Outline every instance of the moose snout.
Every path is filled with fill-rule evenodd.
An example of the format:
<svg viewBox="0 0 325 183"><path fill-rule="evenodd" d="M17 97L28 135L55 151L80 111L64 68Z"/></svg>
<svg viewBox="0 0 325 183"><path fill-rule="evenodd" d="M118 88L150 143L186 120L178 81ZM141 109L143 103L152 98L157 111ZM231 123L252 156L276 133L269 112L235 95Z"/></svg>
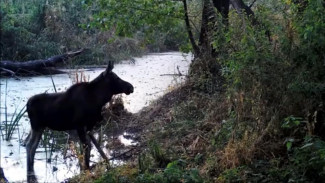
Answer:
<svg viewBox="0 0 325 183"><path fill-rule="evenodd" d="M124 93L127 95L128 95L134 92L134 88L133 85L130 84L127 88L126 92Z"/></svg>

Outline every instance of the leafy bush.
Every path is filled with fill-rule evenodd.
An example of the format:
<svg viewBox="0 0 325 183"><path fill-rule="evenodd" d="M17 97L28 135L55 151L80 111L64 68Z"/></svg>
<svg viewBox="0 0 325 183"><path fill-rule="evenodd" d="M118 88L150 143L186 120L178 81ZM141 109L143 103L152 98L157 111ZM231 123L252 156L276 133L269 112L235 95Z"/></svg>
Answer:
<svg viewBox="0 0 325 183"><path fill-rule="evenodd" d="M177 160L168 164L166 168L161 172L155 173L156 174L151 174L145 173L147 174L141 174L137 177L136 182L141 183L150 183L150 182L154 183L158 182L165 183L184 183L182 182L189 183L199 183L204 182L199 173L197 169L191 169L187 170L184 168L185 164L184 165L185 162L181 160Z"/></svg>
<svg viewBox="0 0 325 183"><path fill-rule="evenodd" d="M158 183L156 182L165 183L202 183L204 182L197 169L185 169L186 162L182 160L177 160L168 164L167 167L156 172L149 172L139 173L136 169L131 167L127 165L118 167L117 168L113 168L102 177L96 180L95 182L98 183L110 182L119 183L135 182L136 183Z"/></svg>
<svg viewBox="0 0 325 183"><path fill-rule="evenodd" d="M289 166L291 170L290 173L290 179L295 182L304 182L308 181L315 182L320 182L325 179L325 142L317 138L312 138L307 136L303 144L299 147L295 147L292 154L289 155Z"/></svg>
<svg viewBox="0 0 325 183"><path fill-rule="evenodd" d="M313 138L307 136L302 144L294 147L292 149L288 154L289 158L288 160L283 159L283 157L274 158L269 160L254 160L252 163L229 169L224 170L218 177L219 182L287 182L322 182L325 177L325 142L317 138Z"/></svg>
<svg viewBox="0 0 325 183"><path fill-rule="evenodd" d="M185 33L184 34L185 27L181 11L183 3L171 1L142 1L120 0L119 1L113 0L108 1L106 0L100 0L96 2L87 1L88 8L95 5L99 6L99 10L94 14L94 18L89 24L90 27L95 27L104 30L109 30L113 28L117 36L126 37L134 37L148 47L149 51L157 52L169 50L177 50L181 45L189 43Z"/></svg>
<svg viewBox="0 0 325 183"><path fill-rule="evenodd" d="M94 13L99 9L95 6L88 9L84 1L75 0L70 2L62 1L52 1L39 0L30 2L1 1L0 5L1 9L1 39L0 43L1 56L0 60L13 60L22 61L40 59L60 54L65 52L82 48L87 48L91 51L81 57L78 57L74 64L106 64L107 60L119 61L123 59L128 59L135 56L141 56L146 50L146 43L140 41L136 39L130 38L118 37L115 33L113 28L104 31L96 28L91 28L87 25L93 18Z"/></svg>
<svg viewBox="0 0 325 183"><path fill-rule="evenodd" d="M314 134L314 123L324 123L317 115L318 111L324 111L324 98L325 68L324 61L325 39L323 32L325 32L325 9L323 1L308 1L302 6L297 6L296 2L289 1L276 3L271 5L267 3L258 4L255 11L258 24L251 24L250 20L232 12L229 18L229 26L225 28L219 25L216 31L213 45L218 54L216 60L207 62L206 68L218 61L222 66L221 71L226 80L228 98L231 105L230 119L233 123L222 124L220 131L225 135L214 140L214 144L221 141L228 144L222 152L225 152L234 141L238 144L249 141L247 148L257 148L247 152L251 153L251 161L262 156L267 168L262 170L246 166L242 169L235 167L243 164L250 165L250 161L243 161L230 169L221 169L222 174L219 178L225 181L244 181L257 175L254 179L276 181L317 182L323 179L324 170L323 151L324 141L314 138L303 141L307 134ZM288 152L288 157L283 157L284 148L274 148L271 146L279 146L278 141L284 142ZM233 150L240 157L243 152L240 145L236 145ZM220 163L228 160L225 155L216 166L220 167ZM230 133L236 135L227 142L227 137ZM283 164L272 164L271 159L279 161ZM247 140L245 135L239 134L250 133ZM254 172L248 175L245 171ZM258 153L259 148L264 152ZM274 158L278 155L283 158ZM257 138L253 137L257 134Z"/></svg>
<svg viewBox="0 0 325 183"><path fill-rule="evenodd" d="M291 7L290 11L280 11L272 6L263 5L259 5L256 10L257 18L261 17L258 24L251 25L249 19L245 19L234 13L230 13L230 22L229 27L225 28L220 27L217 31L215 38L214 46L218 52L217 60L222 64L222 74L226 78L229 85L227 89L236 117L239 122L255 123L257 128L264 129L272 120L280 128L280 121L289 115L302 116L306 117L323 103L322 96L325 92L324 88L325 78L323 61L325 45L324 36L321 32L325 31L324 17L325 15L324 7L321 1L308 1L307 5L301 13L293 2L285 5ZM273 34L269 38L267 32L271 32ZM279 21L268 21L274 19Z"/></svg>
<svg viewBox="0 0 325 183"><path fill-rule="evenodd" d="M110 171L100 178L94 181L96 183L107 183L105 182L114 183L125 183L134 182L137 175L137 169L131 166L127 165L124 165L119 167L113 168L111 168ZM86 178L86 180L89 180L89 178Z"/></svg>
<svg viewBox="0 0 325 183"><path fill-rule="evenodd" d="M44 28L44 24L43 20L44 16L43 1L37 1L33 3L28 3L30 2L20 4L16 2L3 2L3 0L0 4L1 10L2 8L0 19L1 17L1 25L2 31L0 48L1 50L1 59L17 60L21 60L38 59L42 57L47 56L48 50L52 53L56 51L50 46L54 44L56 48L58 45L50 40L44 40L42 35L40 36L41 32ZM43 44L38 45L39 41Z"/></svg>

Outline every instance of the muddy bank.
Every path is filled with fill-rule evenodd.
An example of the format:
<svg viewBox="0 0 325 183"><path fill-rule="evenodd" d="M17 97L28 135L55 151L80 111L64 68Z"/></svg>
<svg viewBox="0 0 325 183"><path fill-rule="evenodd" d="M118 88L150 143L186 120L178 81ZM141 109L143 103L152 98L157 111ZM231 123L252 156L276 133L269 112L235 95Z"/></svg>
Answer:
<svg viewBox="0 0 325 183"><path fill-rule="evenodd" d="M115 98L113 101L105 111L105 121L101 124L101 128L98 127L96 130L97 132L102 131L104 132L106 137L113 137L112 143L106 145L106 148L113 149L113 154L116 153L117 154L111 158L113 158L125 161L137 157L138 153L144 148L146 148L147 143L146 142L151 134L152 130L156 130L157 126L154 125L161 125L169 123L173 120L173 116L171 113L173 107L184 101L188 98L190 90L190 86L186 84L183 84L179 86L156 100L152 101L150 105L142 109L136 113L131 113L126 110L121 102L121 98ZM128 139L131 146L126 146L121 143L114 141L121 137L122 136L126 139ZM102 128L103 126L106 128Z"/></svg>

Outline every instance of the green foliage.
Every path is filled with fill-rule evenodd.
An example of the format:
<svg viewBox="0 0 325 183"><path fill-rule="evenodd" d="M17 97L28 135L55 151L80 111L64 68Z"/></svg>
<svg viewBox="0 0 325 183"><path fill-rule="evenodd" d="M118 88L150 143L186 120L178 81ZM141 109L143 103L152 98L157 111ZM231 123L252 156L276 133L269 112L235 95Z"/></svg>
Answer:
<svg viewBox="0 0 325 183"><path fill-rule="evenodd" d="M281 127L284 128L290 128L288 129L299 126L301 124L302 120L302 119L303 118L299 117L290 116L286 118L285 117L284 122Z"/></svg>
<svg viewBox="0 0 325 183"><path fill-rule="evenodd" d="M304 118L298 117L290 116L286 118L285 118L281 126L282 129L286 136L287 136L284 142L288 151L290 152L291 151L293 146L296 141L300 141L301 138L305 137L306 133L307 126L307 122L302 119Z"/></svg>
<svg viewBox="0 0 325 183"><path fill-rule="evenodd" d="M240 166L239 168L235 168L226 170L219 175L218 180L218 181L223 182L239 182L244 180L241 180L240 173Z"/></svg>
<svg viewBox="0 0 325 183"><path fill-rule="evenodd" d="M217 24L213 45L217 53L216 61L222 65L221 71L226 80L228 98L232 106L229 118L221 127L218 134L213 140L212 144L222 148L222 144L229 142L229 135L234 135L236 140L240 140L246 130L241 130L243 127L262 136L254 140L252 135L251 140L261 148L272 153L272 157L261 160L264 167L257 162L248 165L225 170L220 176L220 181L230 182L245 181L259 182L264 180L268 182L318 182L324 179L324 149L324 141L317 138L308 138L307 133L313 134L313 123L322 123L322 121L316 121L315 111L324 109L324 94L325 72L324 57L325 43L324 39L325 25L325 7L322 1L317 0L313 1L305 1L301 4L294 1L278 2L274 4L264 3L258 3L254 10L257 20L253 25L250 20L234 12L230 13L228 27ZM211 61L205 63L207 68L215 63ZM256 159L261 157L254 151L252 151ZM288 157L282 157L284 150L288 153ZM271 147L280 144L285 144L280 148ZM202 74L195 77L197 79L202 79ZM278 155L282 158L275 158L274 154Z"/></svg>
<svg viewBox="0 0 325 183"><path fill-rule="evenodd" d="M307 136L303 144L299 147L295 147L292 154L289 157L291 169L294 171L290 172L292 174L291 179L296 182L312 181L317 182L325 179L325 142L317 138L312 138Z"/></svg>
<svg viewBox="0 0 325 183"><path fill-rule="evenodd" d="M47 54L43 52L51 51L50 52L54 51L52 47L56 47L59 45L51 46L56 43L49 41L44 41L40 35L43 28L44 30L44 24L43 20L44 16L44 10L43 6L46 1L40 0L33 2L21 2L11 1L13 2L5 1L1 1L0 5L1 9L1 27L2 31L0 48L1 52L1 59L25 60L30 58L31 59L37 59ZM39 41L43 43L43 45L38 45ZM45 46L47 51L43 51L44 47L41 46Z"/></svg>
<svg viewBox="0 0 325 183"><path fill-rule="evenodd" d="M10 121L6 121L5 123L5 127L6 135L5 140L8 141L11 139L14 132L19 125L19 121L21 120L23 116L26 112L26 106L25 106L20 109L16 108L14 112ZM7 115L9 114L4 114Z"/></svg>
<svg viewBox="0 0 325 183"><path fill-rule="evenodd" d="M232 133L235 129L235 123L233 119L228 119L230 120L224 121L221 125L221 126L215 134L215 138L212 139L212 146L216 146L216 147L220 148L224 147L232 136L233 135Z"/></svg>
<svg viewBox="0 0 325 183"><path fill-rule="evenodd" d="M222 71L223 75L229 84L228 89L229 96L234 105L234 109L238 121L255 121L263 127L276 118L282 119L290 114L294 114L300 116L306 116L302 109L305 102L305 111L314 109L322 103L320 99L324 91L325 76L323 70L325 69L323 62L325 45L324 36L321 32L325 32L324 18L325 14L324 7L321 1L310 1L302 12L298 12L295 4L289 4L290 11L278 9L263 4L259 4L256 9L259 24L251 25L250 20L242 17L234 12L230 14L229 27L225 28L220 27L217 31L213 45L218 51L218 55L217 59L223 66ZM275 7L281 7L276 4Z"/></svg>
<svg viewBox="0 0 325 183"><path fill-rule="evenodd" d="M139 155L138 159L138 163L139 171L140 173L144 173L150 169L153 163L152 162L151 156L150 158L148 155L149 154L143 153Z"/></svg>
<svg viewBox="0 0 325 183"><path fill-rule="evenodd" d="M203 119L204 115L201 108L200 104L193 100L188 100L190 101L186 101L176 106L175 107L173 111L174 111L174 116L177 120L181 121L182 120L199 120Z"/></svg>
<svg viewBox="0 0 325 183"><path fill-rule="evenodd" d="M325 92L325 87L324 82L325 78L325 74L323 71L325 68L323 60L325 55L324 51L325 47L325 37L324 33L325 29L325 20L324 3L320 0L313 1L308 1L308 4L302 13L295 17L294 22L294 28L297 32L300 42L295 51L298 54L293 57L295 63L302 69L299 69L294 81L290 87L295 90L303 93L309 95L318 95ZM291 5L292 9L297 12L299 8L295 5Z"/></svg>
<svg viewBox="0 0 325 183"><path fill-rule="evenodd" d="M23 116L26 112L26 106L25 106L20 109L16 108L15 109L14 113L13 113L11 118L8 122L8 113L6 113L4 114L6 119L5 123L4 121L4 126L2 130L4 130L5 134L4 140L5 139L7 141L11 140L13 134L17 129L18 125L19 127L19 122L22 118ZM4 107L7 108L7 106ZM3 133L2 131L1 133Z"/></svg>
<svg viewBox="0 0 325 183"><path fill-rule="evenodd" d="M171 1L131 1L125 0L121 1L111 0L102 0L98 2L101 10L98 14L94 16L95 22L91 23L96 26L100 26L105 29L115 27L118 36L130 36L137 31L143 29L148 32L152 32L154 27L149 27L149 25L154 25L165 29L169 29L169 27L161 26L174 19L173 18L179 17L180 7L181 3L175 3Z"/></svg>
<svg viewBox="0 0 325 183"><path fill-rule="evenodd" d="M45 58L65 52L82 48L87 48L91 51L76 59L75 64L105 64L107 60L118 61L136 56L141 56L147 49L151 51L158 51L177 50L184 45L188 45L188 41L183 19L182 5L180 2L168 1L131 1L127 0L121 1L109 0L87 1L77 0L69 1L52 1L39 0L35 1L0 1L1 13L1 42L0 46L1 54L1 60L13 60L24 61Z"/></svg>
<svg viewBox="0 0 325 183"><path fill-rule="evenodd" d="M102 177L94 181L94 183L124 183L135 182L135 178L137 175L137 170L134 168L127 165L123 165L123 166L112 168ZM86 178L86 180L90 180L88 179Z"/></svg>
<svg viewBox="0 0 325 183"><path fill-rule="evenodd" d="M193 94L189 98L170 110L172 117L161 129L160 123L158 132L154 136L165 132L165 139L173 137L166 144L178 144L174 141L180 141L185 150L179 153L190 159L201 159L195 154L191 154L190 148L193 143L193 136L200 135L213 145L198 153L204 154L202 171L207 169L208 180L215 180L216 176L220 182L317 182L324 180L324 141L317 138L307 138L306 133L313 134L312 124L317 118L311 115L318 109L323 110L324 82L324 41L322 32L325 32L324 21L324 7L321 1L309 1L300 11L296 10L295 4L281 2L271 3L260 3L255 7L256 23L252 24L251 20L231 11L229 18L229 27L216 23L213 46L216 50L216 58L198 58L192 63L189 81ZM200 98L203 105L196 101L191 101L196 94L215 96L220 90L221 83L226 88L229 105L228 116L222 119L209 117L216 113L207 115L205 106L210 105L212 101L205 101ZM167 176L168 170L174 164L170 164L163 170L143 171L139 179L144 182L162 181L166 179L178 182L173 177L181 177L181 169L172 170L173 174ZM211 123L205 128L199 128L204 125L204 119ZM226 82L220 82L220 71ZM190 138L186 142L183 138Z"/></svg>
<svg viewBox="0 0 325 183"><path fill-rule="evenodd" d="M204 182L197 169L186 169L187 163L183 160L180 159L169 163L162 169L153 170L151 166L149 167L143 167L146 171L138 171L134 168L127 165L113 168L102 177L94 182L99 183L106 182L123 183L127 182L144 183L155 183L159 182L164 183L180 183L184 182L189 183L202 183Z"/></svg>
<svg viewBox="0 0 325 183"><path fill-rule="evenodd" d="M128 59L133 56L139 56L143 54L145 48L139 40L127 38L116 37L112 29L101 31L97 29L90 29L84 26L93 18L93 13L97 12L96 6L88 9L84 1L77 0L71 1L52 1L39 0L35 1L25 1L21 2L13 1L0 1L1 11L1 26L2 32L0 44L1 56L0 60L13 60L22 61L46 58L69 51L87 47L90 51L85 54L81 57L78 57L74 64L106 64L107 60L119 61L123 59ZM114 38L114 42L108 42Z"/></svg>
<svg viewBox="0 0 325 183"><path fill-rule="evenodd" d="M170 161L167 157L166 152L163 151L161 146L154 140L151 140L148 144L148 151L143 152L139 155L138 160L139 172L142 173L150 172L153 170L162 168L166 167L166 166Z"/></svg>
<svg viewBox="0 0 325 183"><path fill-rule="evenodd" d="M166 156L159 145L155 141L151 141L149 144L149 152L151 156L159 168L160 167L165 167L166 165L167 162L168 164L168 158L167 160Z"/></svg>
<svg viewBox="0 0 325 183"><path fill-rule="evenodd" d="M154 183L158 182L165 183L179 183L183 182L190 183L200 183L204 182L197 169L191 169L187 170L184 168L186 164L183 160L177 160L168 164L166 168L161 172L160 172L153 174L147 174L149 173L144 174L140 174L137 178L135 182L142 183Z"/></svg>
<svg viewBox="0 0 325 183"><path fill-rule="evenodd" d="M287 161L283 160L285 159L275 158L269 161L258 161L254 162L250 165L245 167L241 172L241 179L252 180L259 182L263 180L270 182L323 182L325 175L325 142L317 138L314 138L307 136L301 145L294 146L288 155L289 159Z"/></svg>
<svg viewBox="0 0 325 183"><path fill-rule="evenodd" d="M307 136L302 144L298 146L294 146L288 155L289 157L287 161L282 158L274 158L270 160L256 160L250 164L243 166L241 166L223 171L218 177L218 181L223 182L291 182L322 182L325 177L325 142L317 138L313 138Z"/></svg>
<svg viewBox="0 0 325 183"><path fill-rule="evenodd" d="M206 107L202 101L198 101L201 99L198 97L193 97L193 98L175 105L171 110L171 114L173 115L172 121L165 126L164 130L160 130L155 134L161 139L169 139L171 135L172 136L176 139L181 139L185 136L190 135L193 131L193 129L198 128L202 125L202 121L205 115L204 114L204 108Z"/></svg>
<svg viewBox="0 0 325 183"><path fill-rule="evenodd" d="M193 63L190 65L189 81L194 89L199 92L210 94L215 94L220 91L222 90L223 86L222 87L224 78L220 77L221 73L220 74L221 69L220 64L215 58L207 57L208 58L203 57L198 59Z"/></svg>
<svg viewBox="0 0 325 183"><path fill-rule="evenodd" d="M117 36L128 37L134 37L142 42L149 47L149 50L154 51L163 51L167 49L177 49L182 45L188 43L186 35L184 32L185 28L183 19L182 6L182 2L168 1L159 1L145 0L139 1L125 0L121 1L113 0L99 0L98 5L101 10L94 14L93 20L86 27L95 27L104 30L113 30ZM93 7L98 2L93 2L87 1L88 7Z"/></svg>

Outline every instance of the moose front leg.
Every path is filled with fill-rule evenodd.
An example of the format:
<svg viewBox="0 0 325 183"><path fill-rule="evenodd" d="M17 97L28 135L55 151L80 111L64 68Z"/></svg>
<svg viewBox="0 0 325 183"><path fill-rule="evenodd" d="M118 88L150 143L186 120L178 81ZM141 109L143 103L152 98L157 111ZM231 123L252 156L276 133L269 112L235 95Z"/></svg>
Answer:
<svg viewBox="0 0 325 183"><path fill-rule="evenodd" d="M90 141L88 137L85 129L79 129L77 130L78 134L78 135L82 144L84 153L84 166L85 168L83 169L89 169L90 167L89 165L90 161L90 157L91 145Z"/></svg>

